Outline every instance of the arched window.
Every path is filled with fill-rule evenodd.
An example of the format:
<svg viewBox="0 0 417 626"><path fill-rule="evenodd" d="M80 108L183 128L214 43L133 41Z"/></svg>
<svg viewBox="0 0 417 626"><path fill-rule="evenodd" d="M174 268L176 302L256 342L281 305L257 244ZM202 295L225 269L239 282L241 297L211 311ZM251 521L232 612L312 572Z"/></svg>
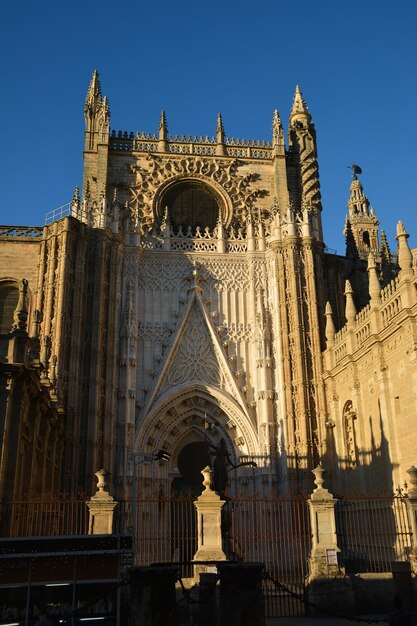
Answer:
<svg viewBox="0 0 417 626"><path fill-rule="evenodd" d="M18 286L11 283L0 284L0 334L6 334L11 332L13 324L13 315L17 305L19 296Z"/></svg>
<svg viewBox="0 0 417 626"><path fill-rule="evenodd" d="M365 246L369 248L370 246L370 236L368 231L364 231L363 234L363 242Z"/></svg>
<svg viewBox="0 0 417 626"><path fill-rule="evenodd" d="M345 404L343 411L343 422L346 457L346 467L352 469L357 466L357 449L356 444L355 421L357 417L356 411L353 408L352 401L348 400Z"/></svg>
<svg viewBox="0 0 417 626"><path fill-rule="evenodd" d="M204 230L207 226L211 231L215 228L219 214L220 200L217 194L208 186L198 181L187 180L178 182L174 185L169 187L163 195L160 204L162 216L166 207L168 207L168 212L171 223L175 230L181 226L184 231L190 226L193 230L198 226Z"/></svg>

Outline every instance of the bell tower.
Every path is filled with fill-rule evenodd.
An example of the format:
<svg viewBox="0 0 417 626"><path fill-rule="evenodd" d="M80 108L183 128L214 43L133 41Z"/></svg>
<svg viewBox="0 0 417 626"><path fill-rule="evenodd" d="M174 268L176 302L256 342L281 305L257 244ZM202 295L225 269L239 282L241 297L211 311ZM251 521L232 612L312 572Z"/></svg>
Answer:
<svg viewBox="0 0 417 626"><path fill-rule="evenodd" d="M344 234L350 235L350 245L347 250L347 256L356 256L365 261L366 261L371 251L379 264L381 256L380 252L378 230L379 222L375 214L374 210L370 205L369 201L363 190L363 186L357 176L362 171L355 165L352 166L353 176L353 180L350 186L350 196L348 202L348 210L349 214L346 223Z"/></svg>

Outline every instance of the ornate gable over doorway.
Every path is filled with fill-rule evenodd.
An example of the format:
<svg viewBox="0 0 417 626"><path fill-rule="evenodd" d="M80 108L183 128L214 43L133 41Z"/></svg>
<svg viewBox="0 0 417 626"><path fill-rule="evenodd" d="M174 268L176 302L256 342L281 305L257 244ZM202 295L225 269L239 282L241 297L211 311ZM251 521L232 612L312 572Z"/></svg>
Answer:
<svg viewBox="0 0 417 626"><path fill-rule="evenodd" d="M217 388L230 395L248 417L246 402L236 382L234 373L231 369L226 355L204 305L201 295L201 289L197 284L189 290L189 301L175 333L161 370L149 395L145 406L144 419L155 402L168 392L172 392L176 387L181 388L185 385L195 384Z"/></svg>

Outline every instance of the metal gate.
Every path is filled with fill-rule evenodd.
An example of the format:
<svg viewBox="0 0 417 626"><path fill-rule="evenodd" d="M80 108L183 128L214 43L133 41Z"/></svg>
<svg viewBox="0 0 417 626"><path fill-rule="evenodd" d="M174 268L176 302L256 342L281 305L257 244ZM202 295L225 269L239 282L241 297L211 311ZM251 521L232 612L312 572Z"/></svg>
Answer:
<svg viewBox="0 0 417 626"><path fill-rule="evenodd" d="M294 496L290 498L232 498L227 502L225 507L223 535L226 552L229 558L246 562L259 562L265 564L266 576L263 583L266 613L267 617L278 617L305 615L304 594L311 540L310 526L306 498Z"/></svg>

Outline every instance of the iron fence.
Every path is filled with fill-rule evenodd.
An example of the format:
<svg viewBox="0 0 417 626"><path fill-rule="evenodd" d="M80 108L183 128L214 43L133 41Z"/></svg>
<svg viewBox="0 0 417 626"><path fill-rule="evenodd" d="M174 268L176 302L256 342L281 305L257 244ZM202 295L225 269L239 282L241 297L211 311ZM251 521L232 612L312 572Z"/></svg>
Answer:
<svg viewBox="0 0 417 626"><path fill-rule="evenodd" d="M268 577L263 580L263 588L267 616L293 616L304 615L305 607L303 600L305 580L308 572L308 561L311 545L311 531L306 497L293 496L282 498L234 498L227 502L225 508L223 536L225 540L225 549L228 557L245 562L264 562ZM294 596L275 585L271 579L278 580L299 597Z"/></svg>
<svg viewBox="0 0 417 626"><path fill-rule="evenodd" d="M307 575L307 563L311 542L311 533L306 498L294 496L283 498L262 498L254 496L229 498L222 514L222 532L225 552L229 559L245 562L264 562L271 576L279 576L287 581ZM406 496L363 497L339 498L336 508L336 525L338 545L341 549L341 556L349 572L391 572L392 561L408 561L412 545L412 534L407 513ZM129 500L120 501L115 509L114 532L120 534L133 533L135 538L136 562L144 565L156 562L190 562L197 549L197 522L193 496L162 496L158 494L138 498L134 507ZM63 497L0 503L0 537L77 535L87 534L89 513L85 498L72 498Z"/></svg>
<svg viewBox="0 0 417 626"><path fill-rule="evenodd" d="M85 499L51 498L38 499L38 500L6 502L0 504L0 536L9 537L48 536L69 535L82 535L88 533L88 521L89 513Z"/></svg>
<svg viewBox="0 0 417 626"><path fill-rule="evenodd" d="M342 558L348 573L369 572L375 573L392 571L392 562L397 561L407 561L412 547L412 534L407 513L406 496L396 496L364 497L346 498L338 500L336 508L336 524L337 536Z"/></svg>

